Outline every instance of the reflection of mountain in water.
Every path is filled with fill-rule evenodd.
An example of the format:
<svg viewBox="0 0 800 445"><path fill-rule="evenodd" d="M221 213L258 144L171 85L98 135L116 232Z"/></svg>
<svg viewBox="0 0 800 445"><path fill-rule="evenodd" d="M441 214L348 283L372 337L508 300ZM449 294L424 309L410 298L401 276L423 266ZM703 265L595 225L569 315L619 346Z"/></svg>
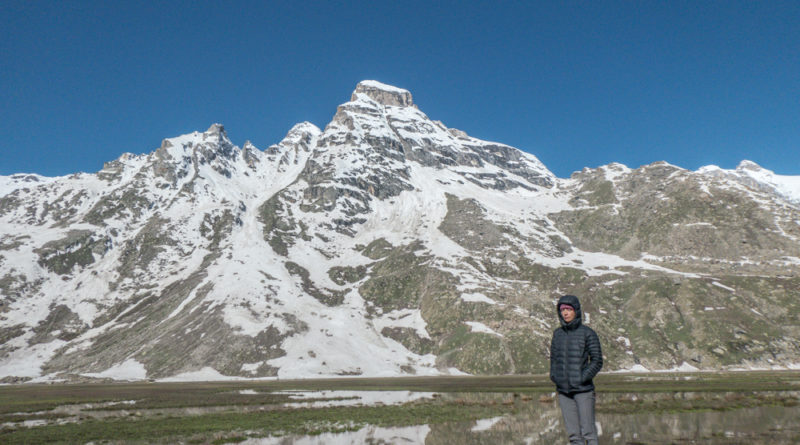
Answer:
<svg viewBox="0 0 800 445"><path fill-rule="evenodd" d="M800 407L760 406L727 411L713 411L666 413L651 413L620 415L598 415L598 419L604 429L604 441L608 443L632 443L665 444L677 441L689 441L688 443L724 443L761 444L796 444L800 436Z"/></svg>
<svg viewBox="0 0 800 445"><path fill-rule="evenodd" d="M638 411L634 414L598 413L597 420L600 427L602 443L632 443L665 444L685 440L707 443L788 444L794 444L800 435L800 406L759 406L726 411L704 411L670 412ZM549 444L566 442L566 436L561 421L561 415L557 403L541 403L535 400L527 403L517 403L518 411L515 415L507 416L493 424L488 430L476 432L472 430L476 422L432 425L424 445L442 445L456 443L463 445L492 443L497 444ZM638 396L639 400L653 403L684 397L681 393L658 393ZM716 394L694 393L692 397L721 400L720 408L726 408L725 401L732 403L737 399L729 394ZM619 398L621 394L599 393L598 404L605 404ZM795 398L798 393L791 393Z"/></svg>
<svg viewBox="0 0 800 445"><path fill-rule="evenodd" d="M470 402L483 402L494 399L498 404L514 400L517 409L516 414L486 420L390 428L368 426L357 431L297 437L268 438L243 442L254 445L318 445L363 443L386 444L396 443L433 445L526 444L549 444L566 442L566 436L561 423L561 416L557 403L543 403L536 400L524 401L506 394L444 394L443 399L452 401L460 399ZM724 411L715 410L678 412L638 411L634 413L598 413L597 420L600 427L602 443L626 444L631 443L664 444L679 442L701 443L794 444L800 435L800 407L770 405ZM652 403L684 397L682 393L659 393L637 396L639 400ZM600 393L597 403L607 405L611 401L634 396L614 393ZM735 398L727 395L694 393L691 397L734 402Z"/></svg>

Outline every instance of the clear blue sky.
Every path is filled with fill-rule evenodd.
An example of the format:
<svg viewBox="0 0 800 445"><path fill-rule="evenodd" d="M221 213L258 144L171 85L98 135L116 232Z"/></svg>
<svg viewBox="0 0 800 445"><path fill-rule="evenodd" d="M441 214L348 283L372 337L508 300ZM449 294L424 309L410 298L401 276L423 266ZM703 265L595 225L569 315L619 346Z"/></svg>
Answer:
<svg viewBox="0 0 800 445"><path fill-rule="evenodd" d="M420 109L432 118L482 139L499 141L533 153L558 176L616 161L634 167L661 160L692 170L709 163L730 169L746 158L780 174L800 175L800 1L581 1L463 2L425 1L305 2L234 1L100 2L2 0L0 10L0 176L29 171L50 176L96 170L125 152L146 153L158 148L160 140L223 123L232 141L240 146L248 139L261 149L279 141L295 123L307 120L323 128L361 79L374 79L410 90Z"/></svg>

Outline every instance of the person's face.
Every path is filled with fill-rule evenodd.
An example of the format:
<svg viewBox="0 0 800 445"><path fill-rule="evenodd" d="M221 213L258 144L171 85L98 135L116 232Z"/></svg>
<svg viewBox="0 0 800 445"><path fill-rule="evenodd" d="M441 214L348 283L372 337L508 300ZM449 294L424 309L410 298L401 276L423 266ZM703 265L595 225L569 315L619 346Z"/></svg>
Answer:
<svg viewBox="0 0 800 445"><path fill-rule="evenodd" d="M570 322L575 318L575 311L572 307L568 306L564 306L561 310L561 315L565 322L569 323Z"/></svg>

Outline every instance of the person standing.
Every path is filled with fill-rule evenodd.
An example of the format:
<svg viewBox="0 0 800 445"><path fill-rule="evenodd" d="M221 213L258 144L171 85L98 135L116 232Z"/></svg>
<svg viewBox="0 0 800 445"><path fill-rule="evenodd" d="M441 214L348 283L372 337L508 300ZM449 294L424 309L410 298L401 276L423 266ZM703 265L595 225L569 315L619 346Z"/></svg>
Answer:
<svg viewBox="0 0 800 445"><path fill-rule="evenodd" d="M558 300L557 311L561 326L553 332L550 350L550 379L555 383L558 394L559 404L570 444L598 444L598 437L595 425L595 387L592 380L602 368L603 362L600 340L594 330L582 324L582 317L580 303L577 297L572 295L564 295Z"/></svg>

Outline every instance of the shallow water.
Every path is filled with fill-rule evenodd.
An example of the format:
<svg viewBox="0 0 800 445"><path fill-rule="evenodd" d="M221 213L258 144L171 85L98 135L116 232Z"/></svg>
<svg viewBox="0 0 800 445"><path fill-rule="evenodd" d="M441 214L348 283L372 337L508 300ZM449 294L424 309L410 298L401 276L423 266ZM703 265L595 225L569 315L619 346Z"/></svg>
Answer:
<svg viewBox="0 0 800 445"><path fill-rule="evenodd" d="M421 399L431 399L435 393L429 392L395 391L356 391L338 390L308 391L296 390L294 391L281 391L274 394L286 394L297 402L283 403L284 407L301 407L316 408L342 406L370 406L379 404L390 405L406 403ZM313 401L303 402L309 399Z"/></svg>
<svg viewBox="0 0 800 445"><path fill-rule="evenodd" d="M387 428L383 427L367 426L357 431L340 433L327 433L311 436L294 436L279 438L251 439L238 443L248 445L330 445L353 444L425 444L431 429L427 424L407 427L393 427Z"/></svg>
<svg viewBox="0 0 800 445"><path fill-rule="evenodd" d="M644 410L621 413L599 412L597 418L601 443L612 444L791 444L800 443L800 406L766 405L720 411L736 395L712 393L659 393L646 395L599 393L597 403L609 407L639 402L645 404L660 401L702 400L715 402L709 405L716 409L675 412ZM517 413L498 417L492 417L475 421L388 428L366 426L356 431L329 433L313 436L292 436L251 439L242 443L253 445L382 444L413 444L442 445L455 443L460 445L483 444L551 444L567 442L558 405L545 396L530 398L513 398ZM486 400L508 401L513 396L509 394L442 394L443 399ZM791 397L797 397L797 393L785 393Z"/></svg>

